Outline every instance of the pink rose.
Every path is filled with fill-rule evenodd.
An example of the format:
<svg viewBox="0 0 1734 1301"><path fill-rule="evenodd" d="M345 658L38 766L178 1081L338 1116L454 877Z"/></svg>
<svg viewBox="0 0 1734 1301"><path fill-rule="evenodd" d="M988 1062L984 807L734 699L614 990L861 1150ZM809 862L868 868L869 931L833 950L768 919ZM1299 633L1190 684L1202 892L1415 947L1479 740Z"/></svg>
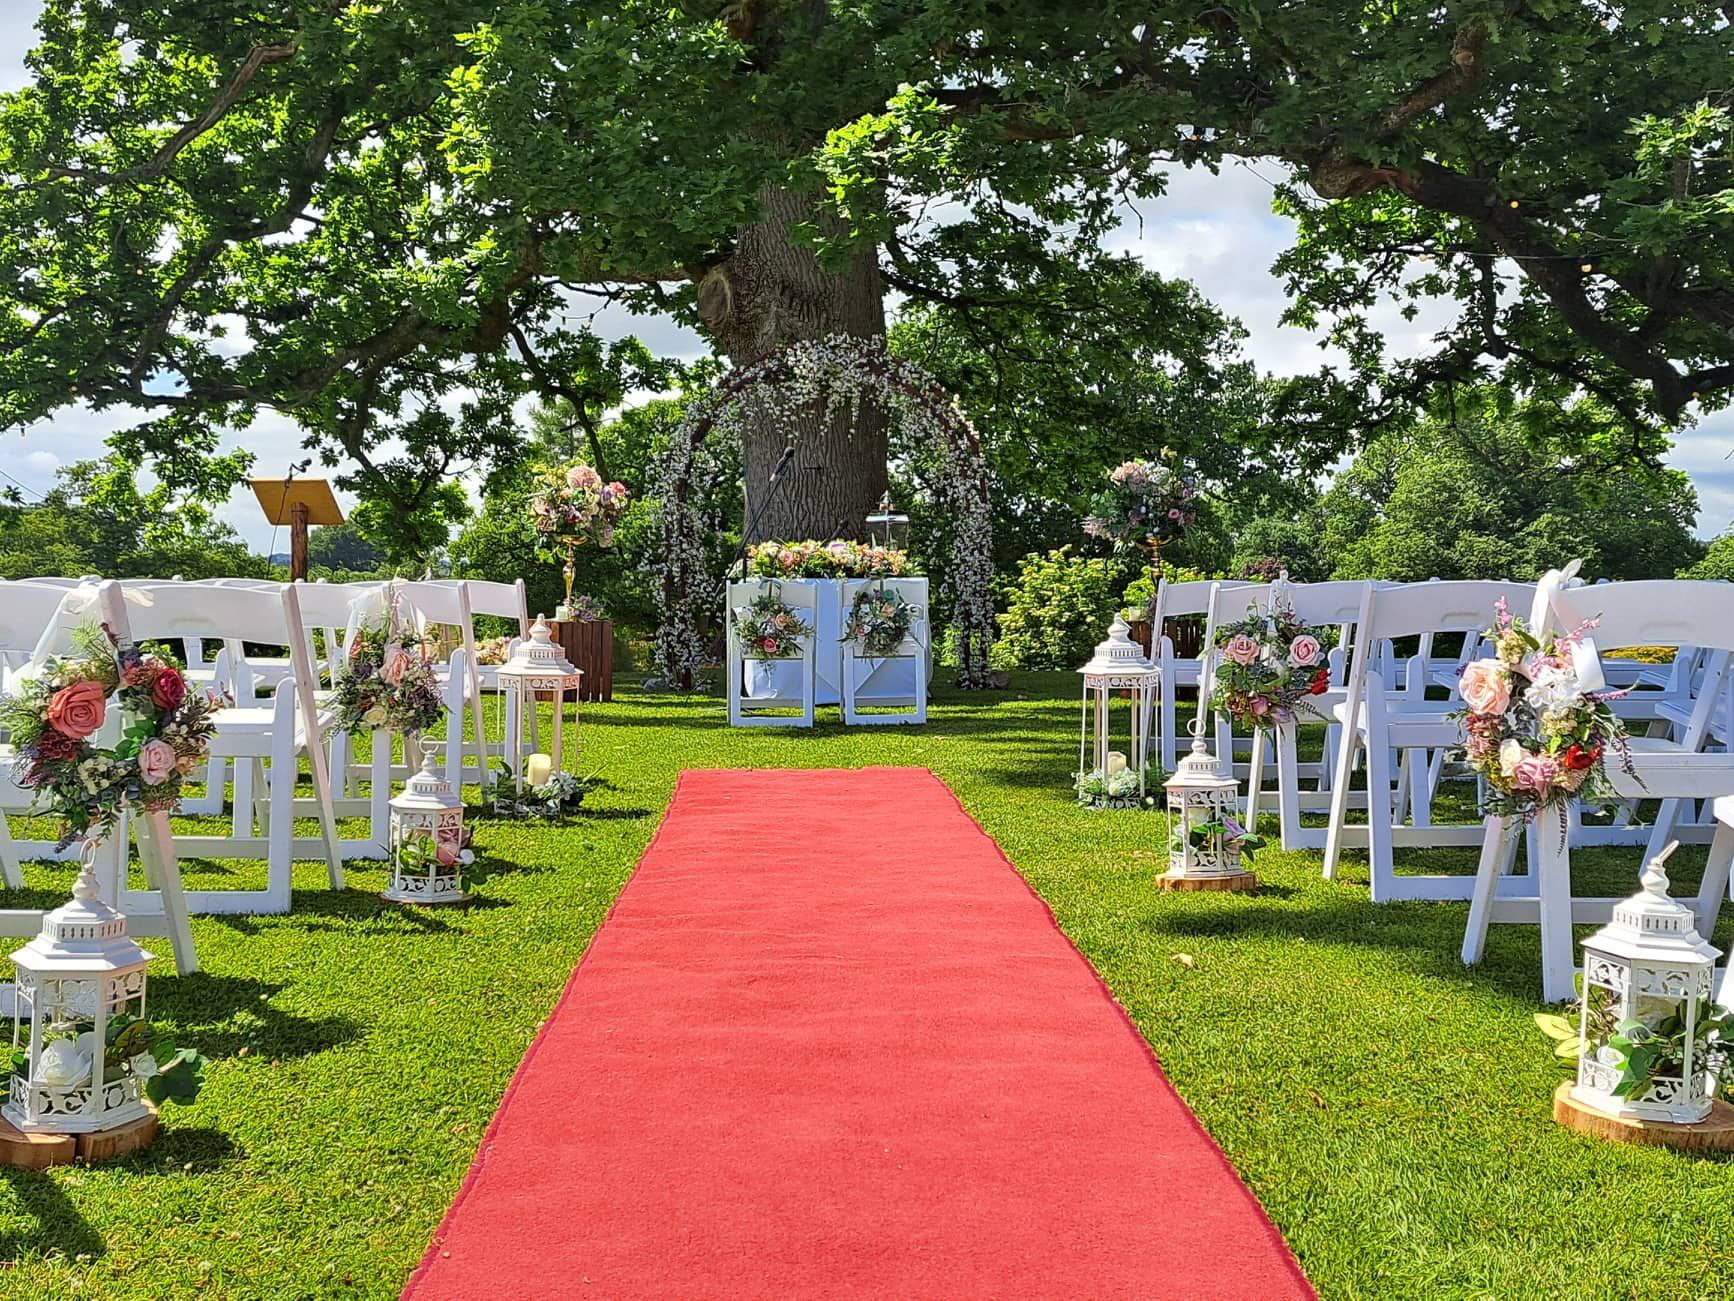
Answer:
<svg viewBox="0 0 1734 1301"><path fill-rule="evenodd" d="M1503 714L1510 702L1511 687L1502 665L1497 659L1482 659L1471 662L1463 668L1460 679L1460 694L1470 712L1482 714Z"/></svg>
<svg viewBox="0 0 1734 1301"><path fill-rule="evenodd" d="M410 656L401 646L394 643L387 646L383 654L379 677L388 685L395 686L401 683L410 663Z"/></svg>
<svg viewBox="0 0 1734 1301"><path fill-rule="evenodd" d="M54 729L69 737L80 739L90 736L100 729L106 717L106 690L101 683L91 680L81 680L61 689L50 699L46 712L46 720Z"/></svg>
<svg viewBox="0 0 1734 1301"><path fill-rule="evenodd" d="M1540 797L1546 796L1558 772L1558 766L1551 756L1544 754L1528 754L1516 764L1512 774L1512 784L1516 790L1530 792Z"/></svg>
<svg viewBox="0 0 1734 1301"><path fill-rule="evenodd" d="M177 769L177 755L172 746L160 739L153 739L144 743L139 752L137 759L142 783L147 786L155 786L165 782Z"/></svg>
<svg viewBox="0 0 1734 1301"><path fill-rule="evenodd" d="M185 679L179 671L171 666L163 665L158 673L152 686L152 699L159 708L170 711L178 710L185 700L187 689Z"/></svg>
<svg viewBox="0 0 1734 1301"><path fill-rule="evenodd" d="M1296 666L1307 667L1316 663L1321 653L1322 648L1320 643L1314 636L1302 634L1295 637L1292 641L1289 654L1290 662Z"/></svg>
<svg viewBox="0 0 1734 1301"><path fill-rule="evenodd" d="M1250 701L1251 712L1256 716L1261 716L1269 712L1271 708L1271 703L1267 697L1261 695L1252 697Z"/></svg>
<svg viewBox="0 0 1734 1301"><path fill-rule="evenodd" d="M449 867L457 863L459 858L459 852L455 846L447 842L442 841L437 844L435 851L435 857L440 865Z"/></svg>
<svg viewBox="0 0 1734 1301"><path fill-rule="evenodd" d="M1246 634L1237 634L1224 643L1223 653L1227 658L1242 666L1250 666L1258 660L1260 651L1258 641Z"/></svg>

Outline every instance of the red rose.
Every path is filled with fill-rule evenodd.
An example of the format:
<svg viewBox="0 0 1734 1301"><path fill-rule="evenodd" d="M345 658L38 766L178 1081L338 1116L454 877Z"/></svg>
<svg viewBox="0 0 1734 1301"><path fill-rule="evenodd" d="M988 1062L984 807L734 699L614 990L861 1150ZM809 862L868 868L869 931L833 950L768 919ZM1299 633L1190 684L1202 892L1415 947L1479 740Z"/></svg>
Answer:
<svg viewBox="0 0 1734 1301"><path fill-rule="evenodd" d="M1330 674L1328 669L1322 669L1313 677L1309 690L1309 694L1316 695L1322 694L1330 688Z"/></svg>
<svg viewBox="0 0 1734 1301"><path fill-rule="evenodd" d="M165 665L160 668L152 687L152 699L159 708L171 711L179 709L184 701L187 693L187 687L183 675L171 666Z"/></svg>
<svg viewBox="0 0 1734 1301"><path fill-rule="evenodd" d="M93 734L101 728L106 716L106 689L101 683L86 679L60 689L50 700L46 712L46 720L52 728L72 738L82 739Z"/></svg>
<svg viewBox="0 0 1734 1301"><path fill-rule="evenodd" d="M1593 747L1586 749L1576 744L1570 745L1562 758L1563 765L1568 769L1576 771L1587 771L1602 757L1602 747Z"/></svg>

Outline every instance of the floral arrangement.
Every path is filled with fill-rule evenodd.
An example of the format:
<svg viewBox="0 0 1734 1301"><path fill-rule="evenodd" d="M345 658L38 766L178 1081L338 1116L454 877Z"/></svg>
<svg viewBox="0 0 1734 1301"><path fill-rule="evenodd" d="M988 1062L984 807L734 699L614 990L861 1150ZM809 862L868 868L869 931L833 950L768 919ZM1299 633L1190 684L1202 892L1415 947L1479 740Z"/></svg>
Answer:
<svg viewBox="0 0 1734 1301"><path fill-rule="evenodd" d="M485 880L487 875L473 849L473 832L469 827L459 828L455 836L442 837L424 833L409 836L399 843L396 854L399 871L410 875L431 876L456 868L460 888L466 891Z"/></svg>
<svg viewBox="0 0 1734 1301"><path fill-rule="evenodd" d="M1183 475L1158 462L1134 460L1125 462L1108 473L1108 487L1093 497L1083 526L1087 535L1107 539L1122 549L1165 543L1178 538L1196 519L1196 482L1192 475Z"/></svg>
<svg viewBox="0 0 1734 1301"><path fill-rule="evenodd" d="M768 418L791 429L817 412L824 421L849 422L869 403L886 413L909 444L934 451L935 468L927 481L932 518L943 521L949 533L950 560L937 604L949 610L957 682L965 688L983 688L993 678L989 660L996 624L990 589L994 575L989 482L981 441L954 399L922 368L889 354L882 338L834 334L821 339L796 341L758 362L728 374L711 393L690 404L659 465L657 496L661 497L660 618L655 647L659 666L674 683L696 682L711 642L700 624L704 590L715 590L705 538L722 527L705 505L721 497L710 489L737 470L714 450L733 441L750 425Z"/></svg>
<svg viewBox="0 0 1734 1301"><path fill-rule="evenodd" d="M1535 1013L1534 1021L1544 1036L1553 1041L1555 1057L1575 1065L1581 1056L1605 1044L1619 1073L1613 1095L1642 1102L1656 1083L1664 1079L1682 1079L1688 1038L1685 1021L1678 1006L1652 1024L1636 1018L1620 1020L1605 990L1592 988L1587 1020L1590 1038L1586 1043L1573 1013ZM1711 1008L1698 1017L1690 1044L1695 1070L1707 1067L1719 1076L1719 1092L1729 1096L1731 1089L1724 1068L1734 1041L1734 1010Z"/></svg>
<svg viewBox="0 0 1734 1301"><path fill-rule="evenodd" d="M424 734L440 722L444 712L437 672L424 640L401 626L395 598L393 606L382 621L360 627L352 637L346 662L338 673L332 702L338 724L352 734L384 729L403 734Z"/></svg>
<svg viewBox="0 0 1734 1301"><path fill-rule="evenodd" d="M897 651L908 637L917 610L899 591L879 586L864 588L856 594L848 615L845 640L853 640L858 653L870 657L886 657Z"/></svg>
<svg viewBox="0 0 1734 1301"><path fill-rule="evenodd" d="M192 1049L178 1047L167 1033L134 1015L118 1014L107 1020L103 1049L103 1079L106 1084L129 1076L140 1081L144 1095L156 1104L193 1102L202 1087L207 1059ZM68 1088L89 1080L98 1044L93 1022L71 1024L66 1034L43 1045L33 1083L51 1088ZM14 1077L28 1077L29 1058L25 1046L12 1049L11 1066Z"/></svg>
<svg viewBox="0 0 1734 1301"><path fill-rule="evenodd" d="M1156 796L1153 792L1160 774L1147 765L1145 772L1145 792L1141 798L1139 774L1135 768L1125 767L1109 771L1097 768L1085 773L1075 774L1074 786L1079 806L1101 809L1141 807L1147 809L1156 808Z"/></svg>
<svg viewBox="0 0 1734 1301"><path fill-rule="evenodd" d="M749 657L760 660L774 660L800 654L799 639L811 635L813 630L796 612L781 599L780 591L773 585L755 596L747 607L734 609L732 615L745 652Z"/></svg>
<svg viewBox="0 0 1734 1301"><path fill-rule="evenodd" d="M502 635L476 642L476 663L481 666L494 666L504 664L507 660L513 637Z"/></svg>
<svg viewBox="0 0 1734 1301"><path fill-rule="evenodd" d="M1182 854L1188 845L1195 850L1207 849L1215 837L1221 836L1224 850L1238 855L1243 861L1252 862L1257 850L1264 846L1265 840L1243 827L1233 815L1224 814L1220 819L1187 825L1180 819L1171 820L1169 853Z"/></svg>
<svg viewBox="0 0 1734 1301"><path fill-rule="evenodd" d="M483 792L483 808L490 816L556 818L570 816L580 809L587 794L602 784L596 777L581 777L565 772L555 772L544 785L516 790L511 770L508 766Z"/></svg>
<svg viewBox="0 0 1734 1301"><path fill-rule="evenodd" d="M604 622L609 616L604 606L594 598L586 594L579 594L568 605L568 621L583 623Z"/></svg>
<svg viewBox="0 0 1734 1301"><path fill-rule="evenodd" d="M1485 814L1531 817L1572 797L1603 798L1613 795L1603 765L1609 750L1620 756L1624 770L1630 774L1629 749L1622 726L1607 702L1621 693L1593 693L1582 690L1574 663L1573 648L1593 621L1569 633L1536 639L1500 600L1496 605L1496 621L1486 634L1494 644L1495 656L1466 664L1460 676L1460 693L1465 707L1454 715L1464 721L1466 758L1486 786Z"/></svg>
<svg viewBox="0 0 1734 1301"><path fill-rule="evenodd" d="M74 656L51 660L0 707L0 716L17 750L15 776L20 785L35 792L35 806L61 819L61 847L77 841L99 839L111 831L124 807L166 812L177 805L184 780L204 762L214 730L212 716L225 702L213 692L192 693L180 668L163 655L118 642L106 626L91 624L74 631ZM95 739L107 720L109 697L116 694L126 723L115 746L100 746Z"/></svg>
<svg viewBox="0 0 1734 1301"><path fill-rule="evenodd" d="M1229 714L1238 724L1266 728L1293 723L1301 711L1317 714L1308 704L1309 697L1321 694L1329 688L1330 676L1327 657L1336 642L1336 629L1312 627L1289 611L1278 607L1265 614L1253 614L1219 629L1215 639L1219 655L1211 706Z"/></svg>
<svg viewBox="0 0 1734 1301"><path fill-rule="evenodd" d="M551 467L541 472L531 500L531 517L538 536L548 547L569 548L589 543L604 547L611 546L617 521L628 505L629 492L620 482L605 482L595 468L580 463L565 467Z"/></svg>
<svg viewBox="0 0 1734 1301"><path fill-rule="evenodd" d="M811 540L796 542L767 542L754 545L748 552L748 571L756 576L774 578L874 578L897 577L917 572L904 550L838 539L824 544Z"/></svg>

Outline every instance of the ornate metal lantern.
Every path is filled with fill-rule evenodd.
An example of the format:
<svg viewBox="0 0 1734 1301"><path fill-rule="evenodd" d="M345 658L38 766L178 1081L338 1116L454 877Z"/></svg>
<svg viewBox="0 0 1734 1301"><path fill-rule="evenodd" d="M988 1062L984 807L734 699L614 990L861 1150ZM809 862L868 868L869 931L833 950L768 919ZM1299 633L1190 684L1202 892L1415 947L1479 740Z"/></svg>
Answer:
<svg viewBox="0 0 1734 1301"><path fill-rule="evenodd" d="M149 954L128 936L126 918L103 900L89 854L73 887L73 899L45 915L40 934L10 956L16 970L13 1050L24 1054L24 1070L12 1074L8 1098L0 1113L20 1132L81 1133L109 1129L149 1116L141 1074L106 1066L110 1023L125 1015L143 1020Z"/></svg>
<svg viewBox="0 0 1734 1301"><path fill-rule="evenodd" d="M505 752L511 759L516 794L522 795L527 783L533 789L542 789L567 770L569 757L575 778L578 747L576 739L567 757L563 740L566 695L570 693L576 730L582 673L565 659L545 620L538 615L528 639L521 641L505 664L496 673L506 696ZM530 738L536 734L538 698L545 694L553 701L553 725L550 752L531 752Z"/></svg>
<svg viewBox="0 0 1734 1301"><path fill-rule="evenodd" d="M1094 808L1144 808L1146 801L1147 742L1159 671L1131 638L1124 618L1116 614L1106 639L1098 645L1090 662L1078 671L1082 678L1082 705L1078 765L1076 780L1079 803ZM1127 752L1111 749L1114 700L1119 693L1129 693L1131 716Z"/></svg>
<svg viewBox="0 0 1734 1301"><path fill-rule="evenodd" d="M1664 862L1673 846L1647 864L1641 878L1642 890L1615 906L1612 921L1584 941L1584 988L1579 1033L1582 1047L1572 1101L1617 1119L1688 1124L1704 1120L1711 1112L1725 1053L1718 1039L1705 1038L1706 1023L1717 1015L1712 998L1714 962L1719 953L1696 932L1694 910L1670 898Z"/></svg>
<svg viewBox="0 0 1734 1301"><path fill-rule="evenodd" d="M888 548L901 549L907 546L910 521L907 514L897 512L893 509L890 494L888 490L883 496L878 509L866 516L865 523L869 540Z"/></svg>
<svg viewBox="0 0 1734 1301"><path fill-rule="evenodd" d="M390 801L391 879L381 897L390 902L406 904L439 904L465 902L469 897L463 885L463 870L474 858L464 838L463 803L436 765L437 742L423 740L423 766L407 780L404 790Z"/></svg>
<svg viewBox="0 0 1734 1301"><path fill-rule="evenodd" d="M1202 723L1197 723L1190 753L1178 762L1176 771L1165 783L1169 828L1169 871L1159 880L1165 889L1246 890L1256 888L1256 875L1242 868L1241 853L1245 833L1237 821L1239 784L1208 750L1202 735Z"/></svg>

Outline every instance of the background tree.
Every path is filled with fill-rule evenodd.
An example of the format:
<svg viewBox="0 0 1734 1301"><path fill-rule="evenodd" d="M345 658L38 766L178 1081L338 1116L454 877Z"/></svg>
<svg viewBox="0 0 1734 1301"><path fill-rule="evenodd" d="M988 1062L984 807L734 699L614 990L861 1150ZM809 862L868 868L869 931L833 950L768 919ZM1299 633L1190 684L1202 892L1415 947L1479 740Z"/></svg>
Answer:
<svg viewBox="0 0 1734 1301"><path fill-rule="evenodd" d="M1690 532L1697 513L1697 496L1680 472L1607 473L1582 453L1617 417L1592 400L1581 401L1562 414L1546 403L1515 403L1499 390L1479 389L1457 394L1412 428L1382 432L1333 483L1322 502L1324 554L1335 558L1334 577L1418 581L1433 577L1534 579L1546 570L1581 555L1587 577L1625 579L1668 577L1702 553Z"/></svg>

